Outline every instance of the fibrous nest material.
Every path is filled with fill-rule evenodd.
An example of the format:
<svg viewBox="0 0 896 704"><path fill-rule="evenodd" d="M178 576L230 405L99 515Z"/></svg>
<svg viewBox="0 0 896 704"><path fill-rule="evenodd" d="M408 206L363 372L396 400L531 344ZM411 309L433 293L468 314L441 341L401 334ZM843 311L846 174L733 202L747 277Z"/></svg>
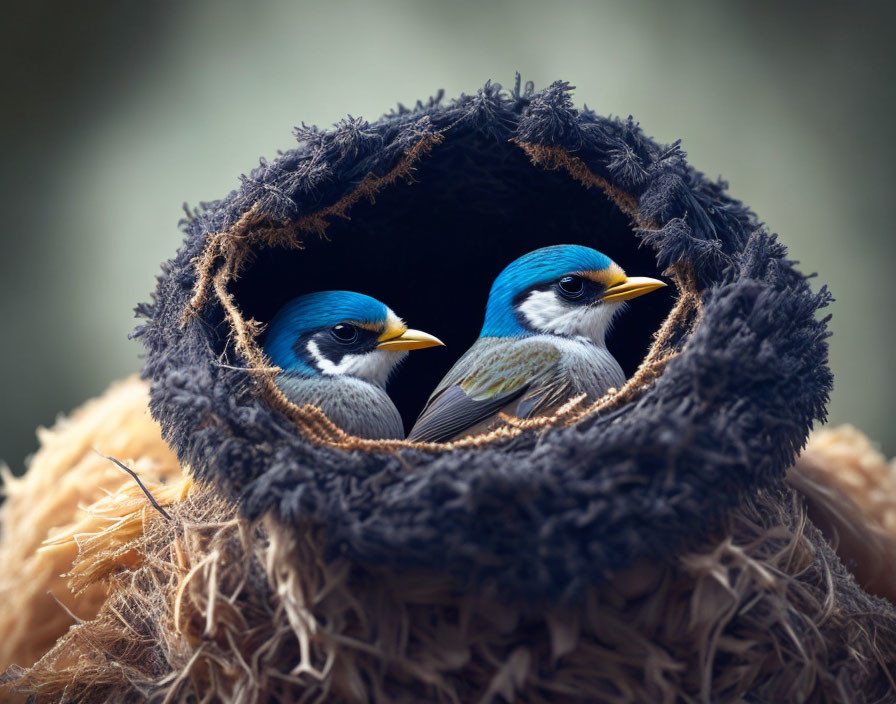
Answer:
<svg viewBox="0 0 896 704"><path fill-rule="evenodd" d="M888 603L864 593L808 518L802 495L784 486L754 494L702 548L664 562L639 562L608 585L589 589L577 603L543 608L509 603L483 591L476 595L438 573L359 566L343 556L324 553L320 530L286 531L273 520L250 521L212 490L170 478L167 484L150 484L170 519L152 508L132 481L79 516L59 496L60 514L69 531L55 531L46 548L23 559L65 570L60 550L77 533L82 550L70 566L73 610L85 620L71 626L33 667L8 671L6 692L34 696L36 701L407 702L589 702L890 701L896 689L896 620ZM853 430L819 436L806 453L829 460L815 479L837 491L839 478L854 491L864 476L870 493L885 491L894 471ZM11 495L2 518L30 519L24 507L35 499L22 490ZM123 386L86 408L115 420ZM19 613L25 632L38 622L27 592L21 592ZM60 471L36 460L24 481L38 487L37 473ZM98 594L96 616L84 612L86 594ZM82 411L69 424L94 434L95 428L79 425L91 415ZM8 541L3 543L4 565L15 573ZM97 516L115 517L103 528ZM46 535L46 523L30 524ZM880 525L873 511L867 522Z"/></svg>
<svg viewBox="0 0 896 704"><path fill-rule="evenodd" d="M162 482L183 476L180 465L161 437L160 428L148 413L148 390L145 383L134 376L115 385L101 397L89 402L51 428L37 431L41 447L31 461L28 473L17 479L4 469L2 490L5 500L0 510L0 669L14 663L27 667L51 647L72 621L65 608L82 618L91 619L107 596L104 584L89 585L75 597L68 588L66 574L78 552L77 542L68 543L51 552L38 552L43 540L80 525L86 517L81 510L111 493L134 484L130 477L103 456L112 456L127 461L148 482Z"/></svg>
<svg viewBox="0 0 896 704"><path fill-rule="evenodd" d="M896 461L888 463L867 437L855 428L849 425L814 433L809 444L788 473L788 482L806 498L810 518L823 532L864 588L896 603L896 478Z"/></svg>

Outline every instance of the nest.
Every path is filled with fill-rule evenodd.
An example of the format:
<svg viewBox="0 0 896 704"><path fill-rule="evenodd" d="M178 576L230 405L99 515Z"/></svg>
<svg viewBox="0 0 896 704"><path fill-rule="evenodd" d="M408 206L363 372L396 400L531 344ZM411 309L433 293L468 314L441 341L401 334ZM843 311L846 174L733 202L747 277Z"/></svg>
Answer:
<svg viewBox="0 0 896 704"><path fill-rule="evenodd" d="M49 532L45 512L32 510L41 486L67 464L55 452L75 438L58 431L44 436L45 446L4 507L4 537L15 519L35 537L48 537L43 548L14 552L8 539L0 552L7 573L24 575L7 587L19 608L3 616L18 619L19 652L42 655L31 668L13 667L5 676L7 693L49 702L209 701L222 702L595 702L886 701L896 689L896 621L890 604L863 591L810 521L802 494L783 486L754 494L702 548L661 563L640 561L609 584L588 589L576 604L540 607L514 605L484 593L473 594L440 572L363 567L343 556L326 554L320 529L284 530L277 520L250 521L210 488L170 476L165 484L150 481L148 460L136 463L168 519L150 505L140 488L120 472L112 477L126 484L77 515L71 495L57 494L52 505L70 518L68 527ZM813 458L815 488L868 507L861 525L896 543L881 496L892 495L896 474L855 430L819 434L804 456ZM139 383L131 381L78 413L63 426L91 444L102 430L121 433L117 418L141 427ZM66 618L46 621L45 603L13 560L48 571L67 569L76 623L57 606L52 612ZM86 490L86 476L108 485L109 476L82 464L69 476ZM131 414L118 415L127 396L132 401ZM143 448L146 457L159 447L159 440ZM54 642L39 633L42 623Z"/></svg>
<svg viewBox="0 0 896 704"><path fill-rule="evenodd" d="M726 513L756 491L779 483L823 411L832 379L827 367L826 320L817 314L830 298L824 289L813 291L778 242L747 208L687 164L679 145L662 146L647 138L633 120L608 119L573 106L568 85L559 81L540 93L518 83L509 91L489 82L480 92L448 102L437 98L371 122L347 118L331 130L297 129L298 146L253 169L234 192L193 212L184 224L185 244L164 268L151 304L140 306L152 411L172 448L198 481L213 484L251 520L273 513L284 526L324 528L328 548L368 565L390 565L399 572L423 567L468 581L472 590L497 582L506 599L563 602L640 561L693 549L724 525ZM436 332L450 347L410 356L389 391L406 420L411 421L450 364L476 337L490 283L507 262L532 249L562 242L599 248L632 275L667 276L672 285L637 302L608 343L630 381L592 404L568 404L550 417L508 422L492 432L441 445L348 437L316 409L289 403L272 380L277 371L263 355L259 337L280 306L298 294L327 289L361 290L387 302L410 321L439 321Z"/></svg>

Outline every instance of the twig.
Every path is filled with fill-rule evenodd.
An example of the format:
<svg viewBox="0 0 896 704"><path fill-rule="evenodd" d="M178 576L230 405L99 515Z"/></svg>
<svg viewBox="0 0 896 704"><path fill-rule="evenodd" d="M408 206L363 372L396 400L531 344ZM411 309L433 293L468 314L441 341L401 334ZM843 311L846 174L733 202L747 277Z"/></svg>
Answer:
<svg viewBox="0 0 896 704"><path fill-rule="evenodd" d="M99 455L112 462L131 476L137 483L140 488L144 493L151 504L166 520L171 520L171 516L167 513L163 507L159 505L149 490L145 486L137 474L123 463L117 459L111 456L107 456L95 449Z"/></svg>
<svg viewBox="0 0 896 704"><path fill-rule="evenodd" d="M46 592L51 596L62 609L78 624L84 623L84 620L80 618L73 613L52 591Z"/></svg>

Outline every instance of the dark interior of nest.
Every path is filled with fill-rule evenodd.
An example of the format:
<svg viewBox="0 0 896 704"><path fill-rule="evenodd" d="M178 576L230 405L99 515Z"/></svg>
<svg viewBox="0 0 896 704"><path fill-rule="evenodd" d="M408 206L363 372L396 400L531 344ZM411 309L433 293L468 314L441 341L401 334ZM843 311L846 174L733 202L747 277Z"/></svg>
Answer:
<svg viewBox="0 0 896 704"><path fill-rule="evenodd" d="M432 333L445 342L445 347L412 352L390 382L388 390L409 429L428 397L450 367L478 337L491 283L506 265L528 251L553 244L582 244L602 251L632 276L660 277L653 248L640 245L630 217L599 189L584 187L563 170L547 170L533 165L522 149L513 143L457 135L436 147L416 165L412 182L402 179L377 194L374 203L363 200L352 207L349 219L332 218L325 236L303 235L303 249L263 248L230 287L242 315L267 324L283 304L298 295L321 290L352 290L374 296L388 305L411 326ZM629 378L646 355L654 334L674 305L674 285L634 301L616 320L607 344Z"/></svg>

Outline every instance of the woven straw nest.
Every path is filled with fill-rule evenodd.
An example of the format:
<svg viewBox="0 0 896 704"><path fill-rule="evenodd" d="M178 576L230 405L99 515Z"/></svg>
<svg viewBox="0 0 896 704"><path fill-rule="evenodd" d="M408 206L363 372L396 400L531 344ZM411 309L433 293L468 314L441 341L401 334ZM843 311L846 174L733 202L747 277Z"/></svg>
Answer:
<svg viewBox="0 0 896 704"><path fill-rule="evenodd" d="M894 599L896 584L892 570L875 568L896 554L896 473L858 432L848 427L816 434L790 476L811 498L788 489L756 493L703 547L663 564L640 562L606 586L589 589L576 607L526 608L466 592L441 573L361 567L346 558L323 556L321 535L283 531L274 520L250 521L208 487L197 488L179 470L146 410L146 386L130 379L41 435L43 446L23 480L7 479L0 549L3 639L2 666L8 666L6 696L34 696L36 701L196 701L469 702L888 701L895 685L888 677L896 661L896 629L884 601L861 590L842 563L872 568L863 585ZM840 544L840 560L808 519L806 503L841 516L823 523L832 536L847 529L862 540ZM126 455L169 518L152 507L137 485L95 451ZM871 563L861 545L875 545ZM78 505L102 495L83 512Z"/></svg>

